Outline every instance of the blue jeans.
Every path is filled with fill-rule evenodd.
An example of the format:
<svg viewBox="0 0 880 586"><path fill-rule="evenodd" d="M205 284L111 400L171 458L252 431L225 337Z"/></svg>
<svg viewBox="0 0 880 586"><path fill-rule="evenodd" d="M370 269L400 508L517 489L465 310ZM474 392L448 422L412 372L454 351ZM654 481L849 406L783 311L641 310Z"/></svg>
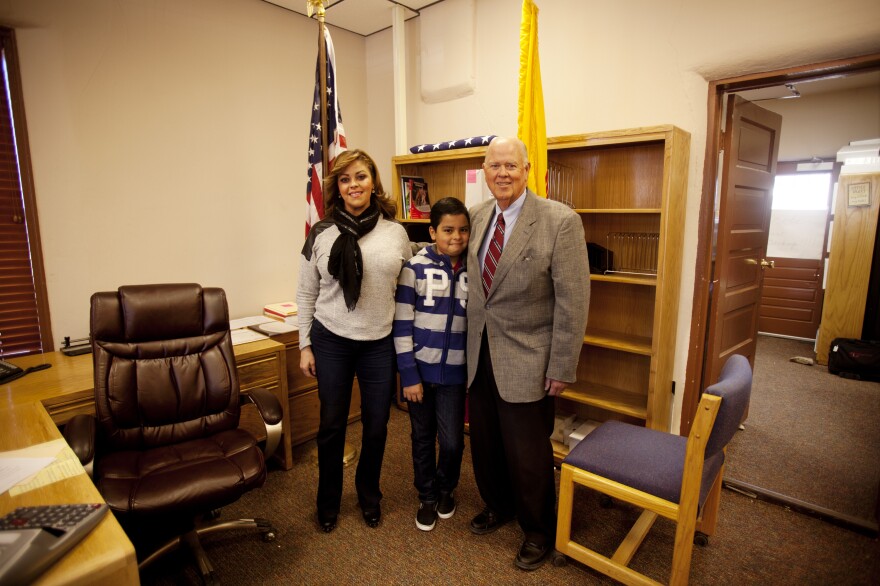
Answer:
<svg viewBox="0 0 880 586"><path fill-rule="evenodd" d="M396 358L392 335L374 341L359 341L337 336L316 320L312 324L311 334L312 348L315 358L320 404L320 422L317 440L319 468L317 507L319 514L324 517L334 516L339 513L343 483L343 460L346 431L354 378L357 374L361 397L361 420L363 429L360 455L355 478L355 484L361 508L366 511L378 509L382 495L379 485L381 469L384 455L390 409L395 390Z"/></svg>
<svg viewBox="0 0 880 586"><path fill-rule="evenodd" d="M419 493L419 500L427 502L436 502L441 492L450 493L455 489L459 481L464 444L464 419L466 390L464 385L447 386L423 382L423 403L408 402L408 407L412 431L411 435L413 464L415 477L414 484ZM439 459L435 459L435 437L439 444Z"/></svg>

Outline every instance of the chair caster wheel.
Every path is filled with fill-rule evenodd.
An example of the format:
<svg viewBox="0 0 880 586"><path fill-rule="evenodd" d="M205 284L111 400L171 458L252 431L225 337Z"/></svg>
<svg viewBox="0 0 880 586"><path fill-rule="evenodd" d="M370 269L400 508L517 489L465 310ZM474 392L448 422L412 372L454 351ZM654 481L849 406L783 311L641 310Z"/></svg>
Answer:
<svg viewBox="0 0 880 586"><path fill-rule="evenodd" d="M551 562L554 567L563 567L567 565L567 559L565 555L557 551L556 551L551 554Z"/></svg>
<svg viewBox="0 0 880 586"><path fill-rule="evenodd" d="M268 531L262 534L262 540L265 542L271 542L275 540L276 538L276 534L274 530L270 531Z"/></svg>
<svg viewBox="0 0 880 586"><path fill-rule="evenodd" d="M613 500L610 496L606 495L601 495L599 503L602 508L611 508L613 505Z"/></svg>
<svg viewBox="0 0 880 586"><path fill-rule="evenodd" d="M215 509L208 512L203 515L203 519L206 521L212 521L218 519L221 515L221 509Z"/></svg>
<svg viewBox="0 0 880 586"><path fill-rule="evenodd" d="M694 544L700 546L707 546L709 542L709 536L699 531L695 532L694 539Z"/></svg>

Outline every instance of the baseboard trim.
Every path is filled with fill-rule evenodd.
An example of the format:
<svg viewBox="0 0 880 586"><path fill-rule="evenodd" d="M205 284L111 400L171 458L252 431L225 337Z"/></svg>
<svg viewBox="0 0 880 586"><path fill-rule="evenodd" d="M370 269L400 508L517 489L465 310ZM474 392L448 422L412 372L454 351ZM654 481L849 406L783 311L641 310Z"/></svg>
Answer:
<svg viewBox="0 0 880 586"><path fill-rule="evenodd" d="M737 480L725 478L722 483L723 487L746 496L788 508L796 512L810 516L867 536L875 538L880 534L880 528L876 522L843 514L820 506Z"/></svg>
<svg viewBox="0 0 880 586"><path fill-rule="evenodd" d="M806 342L810 342L815 344L816 340L815 338L809 338L793 336L759 331L758 334L765 336Z"/></svg>

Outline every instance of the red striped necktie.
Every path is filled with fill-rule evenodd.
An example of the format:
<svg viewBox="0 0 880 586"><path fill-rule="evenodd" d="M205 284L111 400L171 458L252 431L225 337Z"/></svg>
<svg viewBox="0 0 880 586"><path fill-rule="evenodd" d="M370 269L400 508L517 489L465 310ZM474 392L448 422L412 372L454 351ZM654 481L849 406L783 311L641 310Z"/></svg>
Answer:
<svg viewBox="0 0 880 586"><path fill-rule="evenodd" d="M502 253L504 240L505 222L503 214L499 213L497 219L495 229L484 259L484 266L482 274L482 279L485 296L487 296L492 284L493 277Z"/></svg>

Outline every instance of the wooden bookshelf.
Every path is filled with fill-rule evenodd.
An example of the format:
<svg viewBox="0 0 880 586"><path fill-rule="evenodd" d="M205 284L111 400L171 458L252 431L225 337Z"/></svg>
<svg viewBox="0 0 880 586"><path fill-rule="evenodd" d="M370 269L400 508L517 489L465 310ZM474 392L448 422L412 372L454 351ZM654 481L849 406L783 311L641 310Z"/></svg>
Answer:
<svg viewBox="0 0 880 586"><path fill-rule="evenodd" d="M620 233L650 235L657 239L649 254L650 274L630 274L622 271L591 275L591 309L578 367L578 378L559 396L557 409L595 420L620 419L639 422L653 429L669 431L673 385L673 368L677 322L690 135L672 125L548 138L548 167L566 175L567 193L550 193L550 197L568 204L582 218L586 240L618 253L609 234ZM464 200L466 170L480 168L486 147L394 157L392 167L393 192L400 202L400 175L419 175L427 180L432 201L449 195ZM412 235L424 229L424 220L401 220ZM554 446L557 458L563 458L568 449L557 442Z"/></svg>

